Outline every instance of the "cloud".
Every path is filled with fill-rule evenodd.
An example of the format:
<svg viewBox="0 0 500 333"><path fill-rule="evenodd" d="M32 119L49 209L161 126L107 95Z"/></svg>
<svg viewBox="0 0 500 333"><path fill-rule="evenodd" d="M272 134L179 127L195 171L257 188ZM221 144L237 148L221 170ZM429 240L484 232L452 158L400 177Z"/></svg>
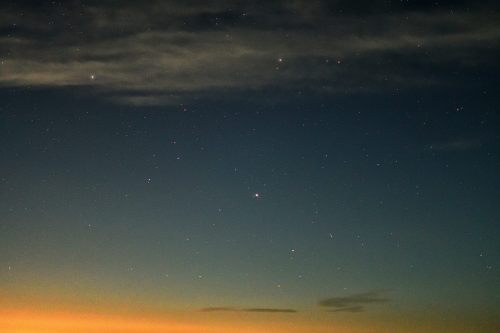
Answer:
<svg viewBox="0 0 500 333"><path fill-rule="evenodd" d="M209 308L204 308L199 311L204 312L248 312L269 313L295 313L298 311L293 309L271 308L247 308L243 309L230 307L207 307Z"/></svg>
<svg viewBox="0 0 500 333"><path fill-rule="evenodd" d="M238 2L222 1L211 4L203 1L150 1L147 5L124 1L119 6L113 1L85 7L65 7L62 15L57 8L44 11L10 5L0 15L1 28L0 42L4 51L0 60L0 86L14 87L19 86L54 88L61 87L86 88L114 102L133 105L154 105L179 104L182 99L203 96L223 96L229 93L261 91L271 88L286 92L308 89L327 94L367 92L432 86L436 84L454 84L448 74L451 68L474 68L480 65L497 66L494 60L500 35L500 15L477 8L466 12L433 11L425 14L417 10L387 12L382 10L382 2L363 2L354 6L345 1L314 1ZM349 15L356 8L365 8L362 15Z"/></svg>
<svg viewBox="0 0 500 333"><path fill-rule="evenodd" d="M368 292L341 297L333 297L321 300L317 304L322 307L329 308L331 312L361 312L365 311L365 305L385 303L390 302L390 298L382 297L383 291L372 291Z"/></svg>
<svg viewBox="0 0 500 333"><path fill-rule="evenodd" d="M247 312L255 312L274 313L296 313L297 311L293 309L286 309L268 308L248 308L250 309L245 309L242 311Z"/></svg>
<svg viewBox="0 0 500 333"><path fill-rule="evenodd" d="M339 308L332 310L329 311L331 312L349 312L354 313L361 312L365 311L365 308L363 306L359 306L353 306L349 307Z"/></svg>
<svg viewBox="0 0 500 333"><path fill-rule="evenodd" d="M202 312L232 312L239 311L238 309L229 307L206 307L208 308L203 308L199 310Z"/></svg>

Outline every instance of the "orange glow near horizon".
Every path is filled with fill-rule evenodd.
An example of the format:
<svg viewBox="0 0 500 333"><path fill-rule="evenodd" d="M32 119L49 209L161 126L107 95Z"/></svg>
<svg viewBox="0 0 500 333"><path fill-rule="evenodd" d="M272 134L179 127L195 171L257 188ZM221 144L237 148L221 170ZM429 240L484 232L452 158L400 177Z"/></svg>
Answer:
<svg viewBox="0 0 500 333"><path fill-rule="evenodd" d="M299 325L284 321L261 321L257 322L239 321L235 317L229 320L217 321L208 319L201 314L193 314L193 317L201 316L194 321L183 319L169 318L165 319L151 318L146 319L128 316L92 314L56 312L48 312L13 310L0 311L0 332L5 333L116 333L120 332L137 333L157 333L161 332L176 333L232 333L283 332L324 332L325 327L312 328L304 323Z"/></svg>
<svg viewBox="0 0 500 333"><path fill-rule="evenodd" d="M186 312L161 316L142 316L132 315L98 314L29 310L0 310L0 333L7 333L154 333L333 333L385 333L397 331L416 333L453 332L457 333L474 332L483 332L475 328L456 322L449 322L445 325L427 322L402 320L398 322L386 323L381 317L378 323L360 320L321 320L313 315L309 316L265 315L258 315L248 314L244 315L221 313L213 315L197 312ZM489 328L484 326L485 332L494 332Z"/></svg>
<svg viewBox="0 0 500 333"><path fill-rule="evenodd" d="M86 332L90 333L107 332L155 332L168 330L170 332L195 332L199 327L193 325L189 325L168 321L154 321L138 319L127 319L113 316L95 315L85 315L62 313L52 313L52 314L32 312L19 311L17 312L9 312L0 314L0 328L2 332L11 333L30 333L61 332L82 333Z"/></svg>

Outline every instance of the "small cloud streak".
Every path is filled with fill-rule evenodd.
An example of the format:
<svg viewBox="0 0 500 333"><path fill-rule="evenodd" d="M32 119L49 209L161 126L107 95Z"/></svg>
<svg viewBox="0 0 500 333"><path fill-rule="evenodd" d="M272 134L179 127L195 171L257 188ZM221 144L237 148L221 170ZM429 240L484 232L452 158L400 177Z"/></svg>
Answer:
<svg viewBox="0 0 500 333"><path fill-rule="evenodd" d="M330 310L330 312L352 312L350 313L364 312L365 310L366 309L362 306L352 306L350 307L340 308L338 309Z"/></svg>
<svg viewBox="0 0 500 333"><path fill-rule="evenodd" d="M254 312L273 313L297 313L297 311L293 309L284 309L266 308L252 308L248 309L245 309L241 311L248 312Z"/></svg>
<svg viewBox="0 0 500 333"><path fill-rule="evenodd" d="M371 304L387 303L391 300L388 298L382 297L382 291L373 291L341 297L333 297L321 300L317 303L320 307L330 308L329 312L346 312L357 313L365 311L365 306Z"/></svg>
<svg viewBox="0 0 500 333"><path fill-rule="evenodd" d="M294 309L271 308L245 308L243 309L231 307L206 307L208 308L203 308L199 311L204 312L243 312L266 313L297 313L298 311Z"/></svg>
<svg viewBox="0 0 500 333"><path fill-rule="evenodd" d="M206 307L208 308L204 308L200 309L200 312L232 312L239 311L239 310L234 308L228 307Z"/></svg>

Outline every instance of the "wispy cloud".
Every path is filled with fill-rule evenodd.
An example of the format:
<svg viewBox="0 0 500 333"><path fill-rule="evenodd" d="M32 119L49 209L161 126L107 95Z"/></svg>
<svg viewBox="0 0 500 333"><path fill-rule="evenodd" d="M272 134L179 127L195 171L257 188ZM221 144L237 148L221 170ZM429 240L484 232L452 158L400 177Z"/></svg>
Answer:
<svg viewBox="0 0 500 333"><path fill-rule="evenodd" d="M250 309L245 309L242 311L247 312L255 312L274 313L295 313L298 311L293 309L288 309L270 308L248 308Z"/></svg>
<svg viewBox="0 0 500 333"><path fill-rule="evenodd" d="M153 105L176 104L185 97L232 92L262 90L271 87L284 90L312 89L326 93L338 93L397 89L453 82L445 77L451 65L465 67L483 62L491 64L500 38L499 15L479 10L459 13L441 12L423 13L416 11L386 14L373 10L361 16L335 14L332 8L342 5L348 12L345 1L328 2L282 1L262 3L258 8L246 2L238 3L221 1L211 5L196 1L151 1L147 6L125 1L120 7L110 3L66 10L63 17L55 11L44 15L15 6L6 7L0 17L1 24L7 33L0 36L0 43L5 51L0 60L0 85L40 87L87 87L115 102L136 105Z"/></svg>
<svg viewBox="0 0 500 333"><path fill-rule="evenodd" d="M285 308L286 309L280 308L244 308L224 307L207 307L209 308L204 308L199 311L204 312L248 312L271 313L295 313L298 311L297 310Z"/></svg>
<svg viewBox="0 0 500 333"><path fill-rule="evenodd" d="M335 312L361 312L365 311L365 305L385 303L390 302L390 298L383 297L384 291L372 291L370 292L360 293L347 296L339 297L333 297L321 300L318 303L319 306L330 309L330 311Z"/></svg>
<svg viewBox="0 0 500 333"><path fill-rule="evenodd" d="M208 308L203 308L199 310L202 312L232 312L239 311L238 309L229 307L206 307Z"/></svg>
<svg viewBox="0 0 500 333"><path fill-rule="evenodd" d="M363 306L361 306L357 305L359 306L355 306L339 308L331 310L329 311L334 312L349 312L353 313L362 312L365 310Z"/></svg>

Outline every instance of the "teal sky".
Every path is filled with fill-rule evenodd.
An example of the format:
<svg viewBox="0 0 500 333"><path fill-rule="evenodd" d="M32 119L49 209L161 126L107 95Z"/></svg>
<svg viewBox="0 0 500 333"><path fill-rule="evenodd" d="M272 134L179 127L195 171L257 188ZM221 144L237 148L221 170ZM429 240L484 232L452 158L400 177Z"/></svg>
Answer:
<svg viewBox="0 0 500 333"><path fill-rule="evenodd" d="M500 36L497 5L446 1L439 5L379 1L352 5L343 2L249 2L186 5L180 2L137 4L128 1L40 5L30 1L6 5L0 20L1 42L5 48L0 69L0 213L0 290L9 299L51 299L100 305L112 300L138 308L216 312L257 309L280 313L285 310L367 318L411 315L458 316L480 331L478 322L497 328L499 309L499 273L500 123L496 53Z"/></svg>

